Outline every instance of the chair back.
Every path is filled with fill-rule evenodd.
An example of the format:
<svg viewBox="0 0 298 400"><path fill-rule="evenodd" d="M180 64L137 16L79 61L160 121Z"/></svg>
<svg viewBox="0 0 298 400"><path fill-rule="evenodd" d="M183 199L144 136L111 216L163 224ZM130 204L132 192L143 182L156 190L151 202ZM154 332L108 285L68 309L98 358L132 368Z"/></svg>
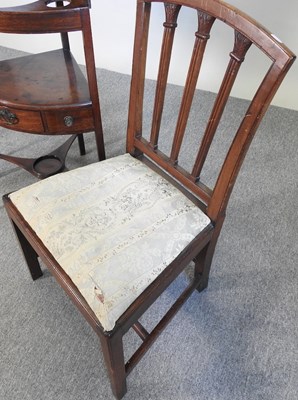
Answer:
<svg viewBox="0 0 298 400"><path fill-rule="evenodd" d="M238 173L253 137L272 99L295 57L292 52L273 35L254 20L235 8L219 0L174 0L167 2L156 0L138 0L137 9L134 53L128 126L127 151L136 155L143 155L151 160L203 201L206 206L206 212L213 221L225 213L226 207ZM233 116L238 122L229 138L230 140L212 186L203 181L202 172L213 141L222 139L219 127L233 87L247 53L252 51L253 47L259 48L258 52L269 62L255 92L243 110L243 115ZM180 104L174 117L175 121L173 132L167 133L167 140L171 139L171 143L166 152L160 146L164 126L163 121L167 98L166 92L169 76L171 57L179 29L186 30L183 26L183 20L193 33L191 40L193 45ZM219 54L221 50L223 37L214 27L218 24L224 24L232 33L227 66L210 110L206 111L204 107L192 109L200 71L202 72L203 60L207 44L219 40ZM144 115L149 113L144 101L146 68L150 19L154 6L165 11L159 64L149 132L147 137L144 132ZM189 159L188 155L181 155L184 148L183 144L189 131L187 125L191 111L197 119L200 111L207 115L202 135L198 142L192 162L187 168L180 163L180 159ZM190 21L189 14L183 13L185 9L196 14L195 24L190 29ZM178 63L176 58L176 66L182 62L182 56L178 57ZM254 63L256 58L252 57L249 62ZM238 78L248 79L243 74ZM156 41L154 37L154 48L156 52ZM213 65L217 61L213 59Z"/></svg>

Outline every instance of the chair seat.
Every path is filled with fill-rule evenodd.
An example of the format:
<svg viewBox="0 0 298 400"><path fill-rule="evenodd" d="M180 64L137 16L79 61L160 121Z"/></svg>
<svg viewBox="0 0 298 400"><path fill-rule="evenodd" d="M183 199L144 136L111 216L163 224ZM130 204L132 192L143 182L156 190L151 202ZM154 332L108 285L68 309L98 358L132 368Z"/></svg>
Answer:
<svg viewBox="0 0 298 400"><path fill-rule="evenodd" d="M120 316L149 285L210 222L210 219L177 189L166 180L143 163L130 155L127 154L51 177L11 194L10 199L79 290L95 314L106 332L112 330Z"/></svg>

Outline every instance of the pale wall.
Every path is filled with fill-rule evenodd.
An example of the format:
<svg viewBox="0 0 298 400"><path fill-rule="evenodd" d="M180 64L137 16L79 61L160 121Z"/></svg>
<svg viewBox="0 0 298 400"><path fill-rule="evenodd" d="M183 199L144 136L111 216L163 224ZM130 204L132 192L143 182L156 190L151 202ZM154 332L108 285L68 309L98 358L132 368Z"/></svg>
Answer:
<svg viewBox="0 0 298 400"><path fill-rule="evenodd" d="M91 14L97 67L108 69L129 74L131 70L131 60L135 15L135 0L93 0ZM281 39L293 51L298 55L298 2L294 0L283 0L282 5L280 0L230 0L231 4L241 9L260 22ZM25 36L0 34L0 45L33 52L44 51L53 48L59 43L58 38L51 36L30 36L30 40ZM227 53L232 49L222 46L221 51L215 51L210 43L208 51L208 68L203 69L199 87L209 90L216 90L217 82L212 73L217 77L221 77L227 62ZM298 110L298 62L297 60L279 90L274 100L274 104L281 106ZM190 48L184 37L186 30L177 37L177 44L178 62L171 71L170 79L173 83L182 84L182 74L184 70L180 60L188 59ZM246 98L258 76L258 71L262 64L259 60L258 52L250 54L253 59L253 67L245 71L248 75L244 84L233 93L236 97ZM76 33L72 35L72 50L79 62L83 63L83 55L78 34ZM1 7L27 4L25 0L1 0ZM152 21L157 32L158 22L163 19L163 13L161 8L157 13L153 15ZM195 22L189 13L182 13L180 18L188 21L190 27ZM215 30L219 32L224 41L226 34L225 30L221 31L220 26L216 26ZM149 76L154 78L155 71L149 70ZM157 50L151 52L152 58ZM151 40L155 43L154 33Z"/></svg>

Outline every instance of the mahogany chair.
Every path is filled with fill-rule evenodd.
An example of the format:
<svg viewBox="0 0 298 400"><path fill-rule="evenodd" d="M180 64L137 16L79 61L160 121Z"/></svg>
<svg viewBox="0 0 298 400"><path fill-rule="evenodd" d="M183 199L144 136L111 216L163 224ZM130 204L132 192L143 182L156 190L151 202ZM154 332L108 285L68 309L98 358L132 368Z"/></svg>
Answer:
<svg viewBox="0 0 298 400"><path fill-rule="evenodd" d="M39 0L29 4L6 8L0 8L0 32L7 34L42 34L43 39L51 40L51 34L60 33L63 48L36 54L31 54L13 59L0 61L0 126L16 131L44 135L72 135L63 145L47 154L37 158L22 158L4 154L0 154L0 158L20 166L40 179L44 178L64 170L67 152L77 136L81 155L85 155L85 149L83 133L94 131L95 135L99 160L105 159L105 154L93 49L92 36L89 11L90 5L89 0ZM85 77L72 54L70 47L69 32L81 31L86 65L87 79Z"/></svg>
<svg viewBox="0 0 298 400"><path fill-rule="evenodd" d="M174 0L170 3L156 0L137 0L136 26L127 136L127 153L86 167L56 175L4 197L5 206L14 227L33 279L43 275L37 258L42 260L99 336L114 395L120 400L126 392L126 379L138 362L193 291L206 289L213 254L225 217L228 201L241 165L256 131L274 95L294 60L295 56L273 35L239 10L219 0ZM190 170L180 165L182 146L188 118L205 48L214 22L225 25L234 32L229 62L220 88L209 115L203 136ZM246 53L252 45L258 47L270 65L231 139L231 143L221 167L214 187L207 186L200 176L231 90ZM193 26L194 45L171 147L168 153L159 148L162 135L162 119L171 53L179 13L184 6L197 15L199 25ZM164 6L165 22L150 135L146 138L143 134L143 115L147 109L144 105L146 52L151 8ZM150 333L139 321L140 317L189 264L194 264L194 277L167 313ZM123 337L131 327L144 341L130 359L124 360Z"/></svg>

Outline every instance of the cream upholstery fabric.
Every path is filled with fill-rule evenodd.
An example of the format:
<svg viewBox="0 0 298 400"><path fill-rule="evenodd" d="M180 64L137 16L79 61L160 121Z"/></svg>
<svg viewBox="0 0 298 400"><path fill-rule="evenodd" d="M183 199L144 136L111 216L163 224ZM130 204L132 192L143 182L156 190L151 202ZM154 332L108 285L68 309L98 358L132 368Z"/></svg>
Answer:
<svg viewBox="0 0 298 400"><path fill-rule="evenodd" d="M198 233L202 231L210 222L209 218L190 201L168 182L138 160L128 154L48 178L9 195L12 201L78 288L97 316L106 331L112 330L117 320L129 306Z"/></svg>

